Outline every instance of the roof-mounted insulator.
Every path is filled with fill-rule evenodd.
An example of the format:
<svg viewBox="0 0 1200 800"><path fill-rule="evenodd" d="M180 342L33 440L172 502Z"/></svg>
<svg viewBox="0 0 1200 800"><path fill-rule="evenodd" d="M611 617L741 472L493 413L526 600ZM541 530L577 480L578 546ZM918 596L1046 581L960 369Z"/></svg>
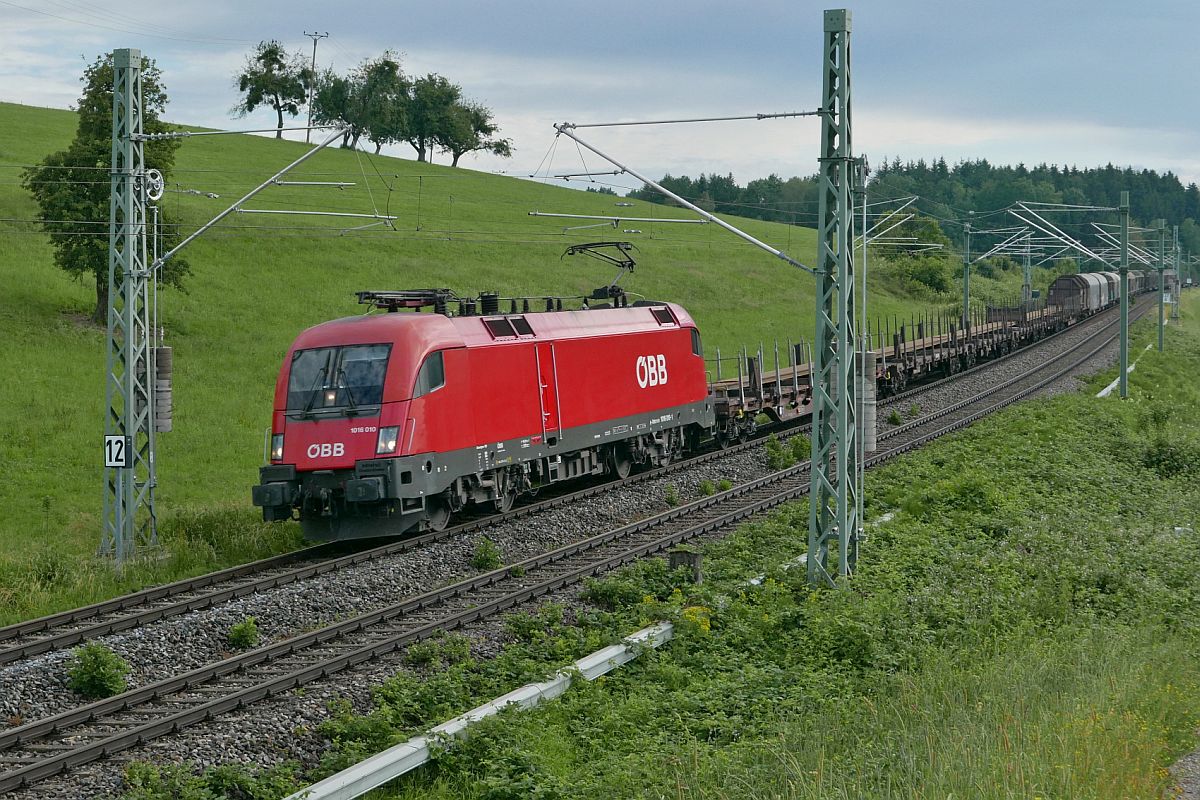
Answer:
<svg viewBox="0 0 1200 800"><path fill-rule="evenodd" d="M499 314L499 304L500 298L498 292L484 292L480 294L479 301L481 314L488 316Z"/></svg>

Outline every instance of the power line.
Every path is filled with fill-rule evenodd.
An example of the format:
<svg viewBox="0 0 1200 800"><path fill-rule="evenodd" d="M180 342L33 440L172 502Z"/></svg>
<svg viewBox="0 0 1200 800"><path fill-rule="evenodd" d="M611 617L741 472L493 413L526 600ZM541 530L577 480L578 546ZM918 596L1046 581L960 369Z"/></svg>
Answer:
<svg viewBox="0 0 1200 800"><path fill-rule="evenodd" d="M794 117L815 116L824 113L820 110L812 111L772 113L762 113L750 115L679 119L593 123L563 123L561 127L569 129L604 127L639 126L644 125L681 124L724 121L760 120Z"/></svg>
<svg viewBox="0 0 1200 800"><path fill-rule="evenodd" d="M77 12L105 23L121 23L126 21L107 12L103 9L85 3L72 0L42 0L42 2L50 2L61 7L65 7L69 12ZM154 24L143 20L138 20L130 23L133 27L149 31L154 31L171 36L183 35L181 31Z"/></svg>
<svg viewBox="0 0 1200 800"><path fill-rule="evenodd" d="M41 9L26 6L7 0L0 0L0 4L32 13L38 14L74 24L128 34L186 42L202 44L225 45L230 44L253 44L245 40L218 38L200 38L156 33L98 22L90 22L60 15Z"/></svg>

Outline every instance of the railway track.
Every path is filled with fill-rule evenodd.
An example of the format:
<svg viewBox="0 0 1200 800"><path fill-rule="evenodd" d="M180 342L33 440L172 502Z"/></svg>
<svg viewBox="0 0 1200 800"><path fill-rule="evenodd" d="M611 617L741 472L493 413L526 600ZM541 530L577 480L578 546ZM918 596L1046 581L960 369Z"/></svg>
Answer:
<svg viewBox="0 0 1200 800"><path fill-rule="evenodd" d="M70 711L0 732L0 791L19 789L75 767L173 733L181 729L334 674L426 638L439 631L455 629L695 537L714 532L808 494L810 465L806 462L662 513L328 626ZM882 449L866 460L872 467L1025 398L1085 363L1113 341L1109 325L1099 345L1063 353L1010 380L881 435Z"/></svg>
<svg viewBox="0 0 1200 800"><path fill-rule="evenodd" d="M627 486L659 478L682 469L760 446L760 438L721 450L714 450L662 468L636 474L623 480L605 482L518 507L506 513L471 520L437 532L432 532L341 555L331 554L348 546L344 543L325 544L158 587L97 604L0 628L0 666L68 647L93 638L130 629L189 612L209 608L225 602L384 557L408 552L450 537L481 530L502 521L519 519L597 495L618 485Z"/></svg>
<svg viewBox="0 0 1200 800"><path fill-rule="evenodd" d="M127 630L196 611L214 607L234 599L260 593L378 559L409 552L450 537L475 532L504 521L519 519L605 493L617 486L629 486L663 477L681 470L761 446L762 438L772 433L808 430L803 418L786 426L766 427L761 436L746 443L704 453L671 465L634 475L622 481L609 481L516 507L508 513L471 520L439 532L433 532L360 550L347 543L323 544L130 594L103 602L0 628L0 666L39 655L67 648L98 637ZM985 362L952 376L927 383L880 401L881 408L911 400L950 383L990 369L1007 360L1030 351L1027 347L1000 358ZM1080 333L1109 326L1106 315L1098 315L1035 343L1040 345L1065 334Z"/></svg>

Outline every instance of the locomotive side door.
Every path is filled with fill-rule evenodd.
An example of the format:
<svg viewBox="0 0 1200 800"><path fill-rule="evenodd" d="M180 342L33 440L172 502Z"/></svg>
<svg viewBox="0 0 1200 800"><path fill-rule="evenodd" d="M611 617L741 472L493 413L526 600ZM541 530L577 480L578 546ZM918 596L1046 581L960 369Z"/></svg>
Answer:
<svg viewBox="0 0 1200 800"><path fill-rule="evenodd" d="M539 393L543 435L548 443L553 438L556 443L560 424L560 407L557 384L557 376L554 342L536 342L535 353L539 383Z"/></svg>

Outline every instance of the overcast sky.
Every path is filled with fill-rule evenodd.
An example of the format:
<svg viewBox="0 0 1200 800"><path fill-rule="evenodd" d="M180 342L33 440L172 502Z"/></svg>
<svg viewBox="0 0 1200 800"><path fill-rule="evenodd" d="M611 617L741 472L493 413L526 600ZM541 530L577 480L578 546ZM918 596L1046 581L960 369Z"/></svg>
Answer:
<svg viewBox="0 0 1200 800"><path fill-rule="evenodd" d="M366 0L339 3L271 0L137 3L119 0L0 0L0 100L67 109L78 98L82 68L102 51L135 46L159 62L171 99L167 116L171 121L226 128L274 125L272 111L237 121L228 113L237 100L233 77L256 42L274 38L310 57L312 45L304 31L330 32L317 46L318 67L344 71L387 49L399 51L408 74L440 73L463 86L466 96L486 103L517 148L513 159L478 156L464 159L463 166L518 175L546 171L554 141L552 123L716 116L815 109L819 102L822 9L837 5L796 0L603 0L536 0L411 2ZM1186 182L1200 181L1200 113L1193 90L1200 64L1195 38L1200 26L1200 3L1190 0L1157 2L1022 0L983 2L869 0L852 4L853 149L871 158L988 159L995 163L1114 164L1174 171ZM599 149L652 176L732 172L739 182L769 175L809 175L817 170L818 122L808 119L581 131ZM583 167L573 144L563 140L553 152L553 172L580 171ZM396 147L394 154L413 158L411 148Z"/></svg>

